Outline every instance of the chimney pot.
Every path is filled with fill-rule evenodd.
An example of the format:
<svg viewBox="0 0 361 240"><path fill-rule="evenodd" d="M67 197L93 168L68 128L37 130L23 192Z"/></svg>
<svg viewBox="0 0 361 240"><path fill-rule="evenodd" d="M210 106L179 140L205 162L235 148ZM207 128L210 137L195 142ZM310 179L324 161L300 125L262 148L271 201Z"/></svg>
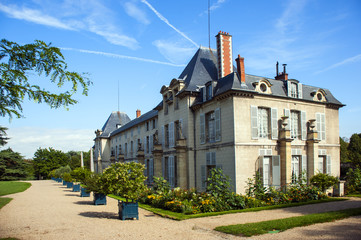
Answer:
<svg viewBox="0 0 361 240"><path fill-rule="evenodd" d="M141 116L141 112L138 108L136 111L136 118L139 118Z"/></svg>
<svg viewBox="0 0 361 240"><path fill-rule="evenodd" d="M238 58L236 59L235 60L237 64L237 71L241 81L241 83L244 83L245 85L245 72L244 63L244 59L242 56L241 58L239 54L238 53Z"/></svg>

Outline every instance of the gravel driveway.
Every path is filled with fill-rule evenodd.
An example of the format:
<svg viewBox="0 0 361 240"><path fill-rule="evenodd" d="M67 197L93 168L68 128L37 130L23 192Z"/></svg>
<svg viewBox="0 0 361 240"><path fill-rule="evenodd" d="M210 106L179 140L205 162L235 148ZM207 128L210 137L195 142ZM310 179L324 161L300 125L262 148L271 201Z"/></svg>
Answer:
<svg viewBox="0 0 361 240"><path fill-rule="evenodd" d="M312 213L330 211L349 208L361 207L361 199L352 199L348 201L308 205L284 209L255 212L231 214L219 216L178 221L163 218L139 208L139 220L118 221L118 209L116 200L107 197L108 205L92 206L92 197L81 198L79 193L73 192L61 184L50 180L44 181L31 181L32 185L26 192L8 195L14 199L0 210L0 237L15 237L21 239L52 239L56 240L85 239L178 239L241 239L243 238L219 233L212 230L217 226L284 218ZM311 226L292 229L281 233L256 236L249 239L361 239L361 217L354 217L332 223L318 224Z"/></svg>

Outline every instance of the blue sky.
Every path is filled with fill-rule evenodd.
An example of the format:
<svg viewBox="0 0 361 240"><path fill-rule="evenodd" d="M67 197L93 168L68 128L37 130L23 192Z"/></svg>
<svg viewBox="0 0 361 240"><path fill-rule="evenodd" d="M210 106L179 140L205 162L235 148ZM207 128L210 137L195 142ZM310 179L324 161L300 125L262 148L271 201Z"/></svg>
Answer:
<svg viewBox="0 0 361 240"><path fill-rule="evenodd" d="M144 113L156 106L161 100L160 90L162 86L169 84L172 78L178 77L199 46L208 46L208 0L157 1L153 0L28 0L24 1L0 0L0 37L22 44L30 43L37 39L61 47L70 71L87 72L93 83L87 97L78 94L74 96L80 103L67 109L62 108L54 110L43 104L37 104L26 100L23 105L25 118L11 120L4 118L0 119L0 125L8 127L8 134L11 139L7 146L31 159L37 148L53 147L62 151L77 150L87 151L92 146L95 130L102 127L111 112L118 110L118 81L119 83L119 110L126 113L133 119L138 108ZM361 103L361 38L361 1L311 0L286 1L282 0L266 1L210 0L211 8L211 47L215 48L215 36L220 29L233 35L233 56L239 54L245 58L245 73L268 77L275 77L275 62L286 63L289 76L305 84L329 89L339 101L348 105L340 110L340 137L350 137L352 133L360 133ZM49 81L33 74L30 79L43 87L58 91Z"/></svg>

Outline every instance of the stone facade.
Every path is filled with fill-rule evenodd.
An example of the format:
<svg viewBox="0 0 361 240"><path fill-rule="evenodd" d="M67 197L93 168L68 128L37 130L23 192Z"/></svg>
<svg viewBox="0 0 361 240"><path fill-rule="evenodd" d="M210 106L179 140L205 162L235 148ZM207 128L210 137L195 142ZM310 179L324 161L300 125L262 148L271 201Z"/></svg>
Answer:
<svg viewBox="0 0 361 240"><path fill-rule="evenodd" d="M334 176L340 175L339 143L339 130L338 109L343 106L327 89L304 85L297 80L288 78L285 64L283 73L278 71L278 64L275 78L267 78L244 74L244 59L239 56L236 60L238 68L230 73L223 69L235 69L230 61L224 61L219 65L217 59L226 59L232 56L232 36L221 31L217 36L218 51L201 47L196 53L179 77L171 80L169 86L162 86L160 90L161 101L154 109L142 115L137 111L137 118L114 130L106 137L100 138L100 131L95 140L95 164L99 172L114 161L137 161L146 164L148 179L148 184L152 184L153 176L161 176L167 179L173 187L189 188L195 187L199 190L205 190L207 174L214 167L222 168L225 174L230 176L233 190L239 193L245 193L247 179L252 178L258 170L266 186L281 188L289 184L303 173L308 180L318 172L328 173ZM226 56L223 51L219 49L226 49ZM218 65L223 68L220 73ZM222 45L223 40L228 42Z"/></svg>

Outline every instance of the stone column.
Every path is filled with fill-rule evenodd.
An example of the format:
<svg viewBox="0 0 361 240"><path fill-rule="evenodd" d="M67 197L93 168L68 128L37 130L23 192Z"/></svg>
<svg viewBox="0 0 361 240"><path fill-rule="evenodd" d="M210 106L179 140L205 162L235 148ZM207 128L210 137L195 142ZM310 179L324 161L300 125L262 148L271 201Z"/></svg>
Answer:
<svg viewBox="0 0 361 240"><path fill-rule="evenodd" d="M310 178L316 174L317 174L318 158L318 144L321 140L318 140L318 132L314 130L315 124L315 120L313 119L309 121L309 129L307 135L307 180L309 184L310 182Z"/></svg>
<svg viewBox="0 0 361 240"><path fill-rule="evenodd" d="M187 189L189 188L187 170L187 156L186 151L187 149L186 144L186 140L184 139L180 139L176 141L176 145L175 150L176 148L177 164L177 176L178 187L185 189Z"/></svg>
<svg viewBox="0 0 361 240"><path fill-rule="evenodd" d="M162 146L161 144L154 144L154 148L152 152L153 154L154 172L154 176L157 177L162 177L162 157L163 153Z"/></svg>
<svg viewBox="0 0 361 240"><path fill-rule="evenodd" d="M279 133L279 141L278 139L279 147L279 151L281 166L281 187L284 188L288 186L292 181L291 159L292 159L291 143L293 140L290 135L290 131L287 127L288 123L287 122L288 117L284 117L283 119L282 126L283 126Z"/></svg>

